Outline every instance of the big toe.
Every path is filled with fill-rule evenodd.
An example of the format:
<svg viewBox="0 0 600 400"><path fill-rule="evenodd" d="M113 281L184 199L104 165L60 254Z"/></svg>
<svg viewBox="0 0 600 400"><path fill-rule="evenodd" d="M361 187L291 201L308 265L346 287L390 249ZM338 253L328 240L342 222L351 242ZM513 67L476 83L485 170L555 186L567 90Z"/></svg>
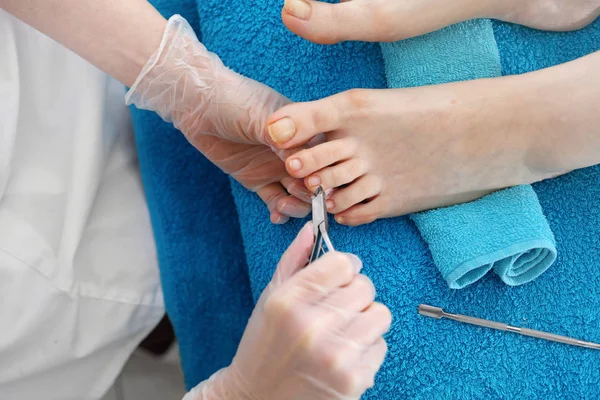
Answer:
<svg viewBox="0 0 600 400"><path fill-rule="evenodd" d="M321 44L331 44L349 40L371 40L372 28L367 7L365 2L358 0L332 4L317 1L295 0L286 0L282 12L282 21L290 31L310 41Z"/></svg>

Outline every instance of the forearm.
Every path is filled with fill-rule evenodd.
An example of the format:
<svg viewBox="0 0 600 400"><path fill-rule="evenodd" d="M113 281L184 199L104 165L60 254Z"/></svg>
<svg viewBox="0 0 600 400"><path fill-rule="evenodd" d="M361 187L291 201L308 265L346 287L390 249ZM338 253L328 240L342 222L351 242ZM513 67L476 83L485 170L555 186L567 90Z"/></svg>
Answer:
<svg viewBox="0 0 600 400"><path fill-rule="evenodd" d="M98 0L92 1L70 0L0 0L0 7L33 27L64 45L126 85L131 85L148 59L159 46L166 21L146 0Z"/></svg>

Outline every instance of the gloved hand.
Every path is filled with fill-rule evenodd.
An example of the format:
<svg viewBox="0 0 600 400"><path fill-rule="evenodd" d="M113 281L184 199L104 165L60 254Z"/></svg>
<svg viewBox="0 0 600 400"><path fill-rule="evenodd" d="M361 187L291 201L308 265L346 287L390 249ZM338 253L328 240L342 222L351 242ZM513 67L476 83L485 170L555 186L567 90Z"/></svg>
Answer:
<svg viewBox="0 0 600 400"><path fill-rule="evenodd" d="M264 135L266 117L289 101L281 95L263 84L244 77L226 68L218 57L206 49L197 39L192 29L185 19L177 15L169 19L160 47L150 58L126 96L127 105L133 104L142 109L153 110L184 133L187 139L212 162L248 189L257 192L270 209L272 222L281 223L287 221L287 217L277 211L277 203L289 216L304 217L309 211L310 194L301 182L288 175L282 161L272 150ZM288 196L288 191L296 197Z"/></svg>
<svg viewBox="0 0 600 400"><path fill-rule="evenodd" d="M358 399L366 389L373 385L374 377L385 357L387 346L382 336L389 328L392 319L389 310L380 303L374 303L375 291L371 281L365 276L359 274L362 264L355 255L330 252L305 268L312 245L312 224L307 224L283 256L272 280L261 296L249 322L232 365L221 370L190 392L183 400L306 400Z"/></svg>

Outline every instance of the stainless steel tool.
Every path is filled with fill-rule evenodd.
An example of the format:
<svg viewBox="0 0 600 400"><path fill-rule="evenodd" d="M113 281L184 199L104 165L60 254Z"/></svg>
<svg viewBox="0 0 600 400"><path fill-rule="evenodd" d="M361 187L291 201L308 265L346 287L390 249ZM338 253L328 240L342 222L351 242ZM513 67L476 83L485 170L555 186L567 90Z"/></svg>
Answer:
<svg viewBox="0 0 600 400"><path fill-rule="evenodd" d="M503 323L477 318L459 314L453 314L445 312L442 308L422 304L417 308L420 315L437 319L448 318L460 322L498 330L512 332L527 336L586 348L600 350L600 344L580 340L568 337L531 329L511 326Z"/></svg>
<svg viewBox="0 0 600 400"><path fill-rule="evenodd" d="M313 229L315 240L310 260L310 264L327 251L333 251L335 250L328 235L328 219L326 207L326 199L325 192L320 185L315 192L312 201L312 213ZM325 244L326 248L322 245Z"/></svg>

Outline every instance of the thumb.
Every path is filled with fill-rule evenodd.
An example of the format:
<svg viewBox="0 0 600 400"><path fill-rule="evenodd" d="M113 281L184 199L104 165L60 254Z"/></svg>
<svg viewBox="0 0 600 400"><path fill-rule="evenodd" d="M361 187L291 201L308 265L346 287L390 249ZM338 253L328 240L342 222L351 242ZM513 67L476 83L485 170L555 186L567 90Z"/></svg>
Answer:
<svg viewBox="0 0 600 400"><path fill-rule="evenodd" d="M269 115L290 102L287 98L268 86L252 79L239 74L232 70L224 69L218 73L218 83L210 96L210 109L196 118L200 121L206 120L211 122L214 131L210 133L220 138L240 143L265 145L270 146L269 142L266 138L264 129L266 121Z"/></svg>
<svg viewBox="0 0 600 400"><path fill-rule="evenodd" d="M253 144L262 144L271 147L271 144L265 134L266 121L270 115L281 108L285 105L291 103L290 100L270 87L252 79L245 78L245 87L237 89L245 94L249 94L249 99L241 102L246 109L243 114L243 118L247 118L245 127L244 128L246 135Z"/></svg>
<svg viewBox="0 0 600 400"><path fill-rule="evenodd" d="M280 261L272 279L272 283L279 285L286 281L296 273L307 265L312 249L314 241L313 230L313 224L310 222L305 224L295 239L285 252Z"/></svg>
<svg viewBox="0 0 600 400"><path fill-rule="evenodd" d="M332 4L319 1L305 0L285 0L282 16L283 23L292 32L310 41L321 44L332 44L349 40L376 41L369 4L359 0L347 1Z"/></svg>

